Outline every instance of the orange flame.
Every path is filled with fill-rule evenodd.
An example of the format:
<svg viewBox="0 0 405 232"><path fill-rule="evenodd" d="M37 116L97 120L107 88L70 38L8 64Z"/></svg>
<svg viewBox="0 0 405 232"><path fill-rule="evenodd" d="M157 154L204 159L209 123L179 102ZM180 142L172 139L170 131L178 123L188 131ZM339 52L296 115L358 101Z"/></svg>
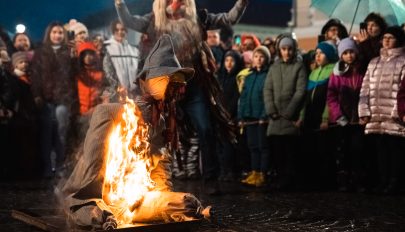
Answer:
<svg viewBox="0 0 405 232"><path fill-rule="evenodd" d="M127 99L120 121L114 126L108 140L108 145L106 168L103 189L103 199L110 207L119 225L126 224L130 224L133 214L134 209L140 204L144 196L149 190L153 188L155 183L151 180L150 175L151 164L149 158L150 150L148 141L149 135L148 127L143 121L141 112L132 100Z"/></svg>

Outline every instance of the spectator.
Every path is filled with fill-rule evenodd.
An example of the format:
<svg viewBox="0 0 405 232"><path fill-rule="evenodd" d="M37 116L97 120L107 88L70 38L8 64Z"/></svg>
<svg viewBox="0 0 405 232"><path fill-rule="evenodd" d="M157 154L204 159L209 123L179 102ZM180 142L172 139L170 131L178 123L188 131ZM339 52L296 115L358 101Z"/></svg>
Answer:
<svg viewBox="0 0 405 232"><path fill-rule="evenodd" d="M270 53L267 48L268 47L260 46L253 51L253 64L250 75L246 76L239 102L238 114L239 124L246 129L247 140L251 157L251 172L246 178L242 180L242 183L258 187L265 185L265 174L267 173L269 164L269 149L266 135L267 123L267 119L264 107L263 96L263 88L269 66L270 58Z"/></svg>
<svg viewBox="0 0 405 232"><path fill-rule="evenodd" d="M43 173L44 177L52 177L56 170L60 170L65 157L66 141L67 132L69 127L69 121L72 104L74 101L74 84L71 69L71 64L72 60L71 56L72 52L66 41L66 32L62 24L58 22L52 22L47 27L45 33L42 46L36 49L32 62L32 89L35 102L40 109L40 128L41 152L43 163ZM56 155L56 166L51 166L51 155L54 151Z"/></svg>
<svg viewBox="0 0 405 232"><path fill-rule="evenodd" d="M402 80L405 78L405 61L404 48L405 36L403 30L398 26L394 26L386 29L383 33L382 48L380 52L380 56L371 60L364 78L360 94L359 111L360 123L365 126L365 134L370 135L376 147L378 171L378 183L375 192L388 194L397 193L399 189L401 164L405 141L405 127L400 121L397 110L397 98L398 90Z"/></svg>
<svg viewBox="0 0 405 232"><path fill-rule="evenodd" d="M325 41L329 41L335 45L337 45L340 41L341 40L349 36L346 28L339 19L333 18L332 18L323 26L321 32L320 37L318 41L318 43Z"/></svg>
<svg viewBox="0 0 405 232"><path fill-rule="evenodd" d="M242 59L239 53L233 50L229 50L225 55L223 63L223 68L218 76L218 80L223 91L222 98L223 104L230 115L232 120L237 121L237 108L239 97L239 92L237 86L236 80L236 76L243 67ZM235 163L234 155L236 152L233 144L228 141L224 140L225 141L218 141L217 146L220 168L220 172L219 181L230 181L234 179L234 175L233 170Z"/></svg>
<svg viewBox="0 0 405 232"><path fill-rule="evenodd" d="M312 184L320 184L312 181L320 181L322 185L329 185L334 178L335 173L331 164L333 164L334 154L333 136L328 128L328 122L329 118L327 105L326 105L328 82L333 70L335 63L338 59L338 55L334 46L328 42L325 41L318 44L316 49L315 58L317 68L310 73L306 89L306 94L303 113L300 115L303 122L304 139L303 144L305 152L309 156L303 157L299 157L300 168L303 173L302 177L307 179L300 181L303 183L310 182L308 188ZM320 187L319 186L311 186L313 187Z"/></svg>
<svg viewBox="0 0 405 232"><path fill-rule="evenodd" d="M14 49L13 53L19 51L23 51L27 52L28 61L31 62L34 54L34 50L33 50L31 41L27 34L24 32L22 33L16 33L13 38L13 43Z"/></svg>
<svg viewBox="0 0 405 232"><path fill-rule="evenodd" d="M360 65L360 72L365 73L367 69L369 63L374 57L378 57L380 54L382 34L387 29L387 24L384 18L380 14L372 12L365 18L364 22L367 26L366 29L360 29L360 33L358 37L359 47L359 54L361 55L360 60L361 64Z"/></svg>
<svg viewBox="0 0 405 232"><path fill-rule="evenodd" d="M339 126L337 135L342 156L338 158L338 174L340 182L339 191L345 191L355 189L362 191L365 172L365 165L363 165L367 159L364 155L364 138L363 127L359 125L358 112L358 107L359 97L363 76L359 71L358 49L354 40L350 38L345 38L338 44L338 52L340 60L335 66L332 74L330 77L328 86L327 101L330 114L330 122Z"/></svg>
<svg viewBox="0 0 405 232"><path fill-rule="evenodd" d="M284 36L279 42L277 52L279 57L271 67L266 78L263 92L266 114L270 117L269 124L267 128L267 135L270 136L271 152L274 158L274 164L277 174L277 182L274 187L280 189L286 189L291 188L295 178L295 162L300 133L299 114L302 109L305 91L307 77L304 65L297 57L297 51L298 49L296 41L290 36Z"/></svg>
<svg viewBox="0 0 405 232"><path fill-rule="evenodd" d="M214 56L216 63L217 70L219 70L221 66L224 54L224 51L221 46L220 35L220 31L218 30L208 30L207 33L207 43L211 50Z"/></svg>
<svg viewBox="0 0 405 232"><path fill-rule="evenodd" d="M14 116L12 122L12 129L10 136L14 145L15 157L17 158L16 163L18 172L16 172L16 177L26 178L30 178L38 176L40 160L38 141L38 113L31 90L31 74L29 68L29 61L28 52L19 51L14 53L12 57L13 73L13 81L15 85L14 93L15 97Z"/></svg>
<svg viewBox="0 0 405 232"><path fill-rule="evenodd" d="M118 88L123 88L131 99L134 96L136 87L135 80L137 75L138 67L138 60L139 52L137 48L129 44L126 38L127 34L127 28L118 20L116 20L111 23L111 29L113 36L109 40L105 41L106 53L103 62L103 68L107 79L110 83L109 90L114 101L118 100L116 93Z"/></svg>

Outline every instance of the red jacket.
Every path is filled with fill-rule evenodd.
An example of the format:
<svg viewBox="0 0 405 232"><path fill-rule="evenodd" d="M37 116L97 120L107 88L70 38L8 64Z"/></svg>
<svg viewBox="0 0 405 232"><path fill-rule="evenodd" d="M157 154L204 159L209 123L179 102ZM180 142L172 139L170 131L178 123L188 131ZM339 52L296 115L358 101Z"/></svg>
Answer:
<svg viewBox="0 0 405 232"><path fill-rule="evenodd" d="M97 70L86 70L76 76L77 87L78 95L80 106L80 114L82 115L86 113L91 109L101 102L101 98L100 97L102 93L103 89L104 77L104 72Z"/></svg>

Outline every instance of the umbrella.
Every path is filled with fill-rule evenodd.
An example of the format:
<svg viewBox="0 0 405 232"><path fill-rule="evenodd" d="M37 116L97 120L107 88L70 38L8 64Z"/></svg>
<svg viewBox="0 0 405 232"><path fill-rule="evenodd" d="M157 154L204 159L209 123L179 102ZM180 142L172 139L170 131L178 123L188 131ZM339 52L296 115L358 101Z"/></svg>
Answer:
<svg viewBox="0 0 405 232"><path fill-rule="evenodd" d="M373 12L381 14L385 19L388 24L393 25L399 25L405 22L405 7L404 3L400 0L312 0L311 6L319 10L324 13L329 17L338 18L348 23L351 23L349 33L351 32L353 24L362 22L366 17L369 13Z"/></svg>

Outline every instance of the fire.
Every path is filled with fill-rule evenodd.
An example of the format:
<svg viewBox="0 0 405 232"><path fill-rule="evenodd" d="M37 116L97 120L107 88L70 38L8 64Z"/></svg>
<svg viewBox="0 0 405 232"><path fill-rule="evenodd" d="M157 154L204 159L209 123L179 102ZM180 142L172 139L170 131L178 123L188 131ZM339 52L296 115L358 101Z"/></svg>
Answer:
<svg viewBox="0 0 405 232"><path fill-rule="evenodd" d="M150 152L148 140L149 136L148 126L143 121L141 112L132 100L127 99L120 121L114 126L109 136L108 143L108 151L107 151L105 175L103 187L103 199L111 209L119 225L126 224L130 224L132 221L134 209L140 204L145 194L154 187L154 183L151 179L150 174L151 165L149 157Z"/></svg>

